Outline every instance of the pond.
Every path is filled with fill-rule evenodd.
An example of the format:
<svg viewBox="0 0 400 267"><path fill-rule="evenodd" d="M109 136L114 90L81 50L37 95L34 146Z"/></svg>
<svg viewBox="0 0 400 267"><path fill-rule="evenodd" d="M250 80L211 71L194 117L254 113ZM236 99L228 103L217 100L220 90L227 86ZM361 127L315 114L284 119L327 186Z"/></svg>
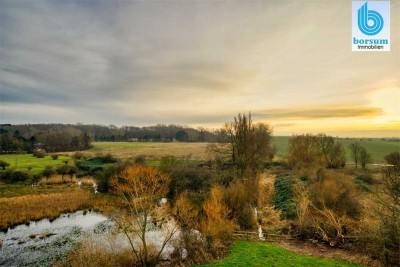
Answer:
<svg viewBox="0 0 400 267"><path fill-rule="evenodd" d="M113 229L114 222L110 219L100 213L92 212L77 211L75 213L63 214L51 223L47 218L36 222L32 222L28 225L20 225L14 228L10 229L5 233L0 233L0 239L3 243L0 249L0 266L51 266L57 261L63 258L73 247L78 242L84 238L88 238L105 249L117 250L130 248L128 240L122 233L116 233ZM162 227L157 227L151 223L151 217L149 217L149 222L146 237L147 244L153 245L159 250L163 245L163 239L169 230L176 228L176 222L172 219L167 220ZM166 245L162 254L162 259L167 260L174 251L176 244L179 240L180 231L176 231L172 237L171 242ZM140 240L136 237L132 235L132 241L135 246L140 246Z"/></svg>
<svg viewBox="0 0 400 267"><path fill-rule="evenodd" d="M5 233L0 233L0 240L2 240L2 246L0 249L0 266L52 266L56 261L64 256L68 252L84 233L87 233L97 229L99 230L108 228L104 226L111 225L111 221L105 216L99 213L91 212L78 211L74 213L64 214L51 222L47 218L36 222L32 222L28 225L20 225L14 228L10 229Z"/></svg>

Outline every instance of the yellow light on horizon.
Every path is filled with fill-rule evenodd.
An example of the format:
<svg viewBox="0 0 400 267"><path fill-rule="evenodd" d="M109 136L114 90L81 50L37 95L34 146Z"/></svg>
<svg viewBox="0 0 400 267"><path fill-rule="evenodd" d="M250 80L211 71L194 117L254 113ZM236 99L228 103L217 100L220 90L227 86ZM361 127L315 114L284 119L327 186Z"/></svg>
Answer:
<svg viewBox="0 0 400 267"><path fill-rule="evenodd" d="M394 120L400 120L400 88L388 88L384 89L375 91L372 95L372 105L383 109L383 110L385 114L379 119L387 119L387 121Z"/></svg>

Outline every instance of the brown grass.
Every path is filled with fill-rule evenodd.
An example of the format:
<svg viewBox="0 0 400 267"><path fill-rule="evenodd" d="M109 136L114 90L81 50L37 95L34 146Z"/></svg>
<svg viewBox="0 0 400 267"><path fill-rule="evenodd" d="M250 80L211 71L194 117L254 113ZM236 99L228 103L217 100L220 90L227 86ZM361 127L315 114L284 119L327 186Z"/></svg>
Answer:
<svg viewBox="0 0 400 267"><path fill-rule="evenodd" d="M94 238L87 237L76 247L68 254L66 258L60 261L55 264L56 267L82 267L91 266L95 267L100 266L104 267L125 266L134 266L134 260L132 255L129 249L113 249L114 247L112 243L108 244L104 244Z"/></svg>
<svg viewBox="0 0 400 267"><path fill-rule="evenodd" d="M9 227L16 225L46 218L54 219L60 215L61 213L70 212L91 207L91 194L83 190L77 189L71 192L36 195L31 195L7 198L0 198L0 229L5 230Z"/></svg>
<svg viewBox="0 0 400 267"><path fill-rule="evenodd" d="M92 186L95 182L92 177L85 177L77 179L74 175L72 179L71 180L70 176L65 175L63 178L61 175L54 175L46 179L45 177L41 178L39 183L42 185L46 185L63 184L76 184L79 182L81 182L83 186L84 185L88 186Z"/></svg>
<svg viewBox="0 0 400 267"><path fill-rule="evenodd" d="M187 143L175 142L167 143L145 142L94 142L94 148L90 150L82 152L85 156L95 156L98 154L107 154L109 153L118 158L126 159L129 158L134 158L138 156L144 156L148 159L153 159L158 160L165 156L173 155L179 158L185 158L189 156L194 160L208 160L210 157L209 153L207 149L209 143ZM71 156L76 152L61 153L63 154Z"/></svg>

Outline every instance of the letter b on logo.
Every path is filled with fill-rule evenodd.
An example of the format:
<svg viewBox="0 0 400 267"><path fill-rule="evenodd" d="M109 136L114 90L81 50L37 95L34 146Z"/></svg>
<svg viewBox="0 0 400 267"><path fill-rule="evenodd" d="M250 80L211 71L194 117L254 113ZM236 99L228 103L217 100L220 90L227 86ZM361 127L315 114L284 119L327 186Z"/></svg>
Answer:
<svg viewBox="0 0 400 267"><path fill-rule="evenodd" d="M381 15L376 11L372 10L368 10L368 2L365 2L358 11L358 26L361 32L366 35L372 36L378 34L382 29L384 25L384 21ZM367 22L372 22L372 24L371 25Z"/></svg>

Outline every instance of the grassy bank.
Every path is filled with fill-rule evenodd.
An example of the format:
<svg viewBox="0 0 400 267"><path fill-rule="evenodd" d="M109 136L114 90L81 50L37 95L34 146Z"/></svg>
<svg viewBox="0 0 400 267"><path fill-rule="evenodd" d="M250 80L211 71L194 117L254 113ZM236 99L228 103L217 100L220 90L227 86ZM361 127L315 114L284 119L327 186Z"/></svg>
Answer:
<svg viewBox="0 0 400 267"><path fill-rule="evenodd" d="M289 251L275 244L239 241L237 241L231 246L231 250L229 255L221 261L201 266L207 267L242 266L272 266L276 267L283 266L281 267L292 266L333 266L337 267L338 266L359 266L361 265L352 264L341 260L333 259L324 259L310 256Z"/></svg>

